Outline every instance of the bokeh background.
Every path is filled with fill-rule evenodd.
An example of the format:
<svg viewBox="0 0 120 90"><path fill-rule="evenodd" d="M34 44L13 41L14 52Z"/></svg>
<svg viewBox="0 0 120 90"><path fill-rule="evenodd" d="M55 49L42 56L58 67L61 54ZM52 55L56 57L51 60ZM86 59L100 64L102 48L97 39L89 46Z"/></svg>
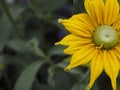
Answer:
<svg viewBox="0 0 120 90"><path fill-rule="evenodd" d="M67 47L58 45L59 46L55 46L54 43L59 41L60 40L69 33L62 25L58 23L58 19L71 17L73 14L78 13L82 13L86 12L84 8L84 0L77 0L80 2L76 3L75 4L73 0L1 0L0 3L0 90L85 90L85 89L89 82L90 75L89 64L82 66L76 68L69 71L64 71L64 69L69 63L71 56L63 54L63 50ZM108 76L103 72L99 78L96 81L92 89L90 90L112 90L110 80ZM120 76L119 74L117 81L117 85L118 90L120 90ZM77 5L77 7L74 6Z"/></svg>

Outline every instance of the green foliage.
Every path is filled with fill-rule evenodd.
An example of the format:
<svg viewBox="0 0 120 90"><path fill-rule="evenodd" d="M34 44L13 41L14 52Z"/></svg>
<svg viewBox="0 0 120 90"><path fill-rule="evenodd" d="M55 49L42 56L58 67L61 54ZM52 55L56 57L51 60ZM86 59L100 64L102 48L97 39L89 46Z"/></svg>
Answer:
<svg viewBox="0 0 120 90"><path fill-rule="evenodd" d="M64 46L59 45L52 47L48 52L48 54L52 56L53 55L64 55L64 53L63 52L66 47Z"/></svg>
<svg viewBox="0 0 120 90"><path fill-rule="evenodd" d="M32 83L34 82L36 75L39 69L43 64L45 62L41 61L38 61L34 62L26 68L24 68L26 69L22 71L17 81L16 82L14 89L15 90L30 90L31 86L32 88Z"/></svg>
<svg viewBox="0 0 120 90"><path fill-rule="evenodd" d="M11 40L10 40L6 43L8 47L9 47L14 50L18 52L22 52L21 53L26 51L27 46L24 44L27 44L23 41L19 39L13 39Z"/></svg>
<svg viewBox="0 0 120 90"><path fill-rule="evenodd" d="M120 5L120 0L118 0L118 1Z"/></svg>

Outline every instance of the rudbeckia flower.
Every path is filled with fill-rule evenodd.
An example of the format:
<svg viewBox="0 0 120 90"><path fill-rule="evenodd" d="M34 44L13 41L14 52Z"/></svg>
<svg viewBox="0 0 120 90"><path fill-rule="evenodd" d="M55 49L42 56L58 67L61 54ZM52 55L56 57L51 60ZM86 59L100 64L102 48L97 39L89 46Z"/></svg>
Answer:
<svg viewBox="0 0 120 90"><path fill-rule="evenodd" d="M66 68L68 70L87 63L90 63L91 73L90 82L88 85L88 90L92 87L95 81L98 77L103 71L103 69L110 78L113 89L114 90L116 90L116 81L120 68L120 20L119 5L117 0L104 0L106 1L100 0L85 0L84 5L87 13L83 13L74 15L70 18L68 19L62 19L58 21L71 33L65 37L59 42L55 43L67 46L69 47L66 49L65 49L64 53L69 54L73 55L72 56L70 63Z"/></svg>

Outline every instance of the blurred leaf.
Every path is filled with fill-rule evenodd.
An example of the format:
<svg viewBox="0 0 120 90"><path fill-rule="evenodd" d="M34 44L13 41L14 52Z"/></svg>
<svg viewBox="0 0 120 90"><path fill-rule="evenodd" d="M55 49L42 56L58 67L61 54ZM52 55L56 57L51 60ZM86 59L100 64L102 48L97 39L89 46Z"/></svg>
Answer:
<svg viewBox="0 0 120 90"><path fill-rule="evenodd" d="M62 68L57 66L58 65L53 65L55 66L51 66L48 71L48 72L50 76L54 76L55 74L56 73L64 70Z"/></svg>
<svg viewBox="0 0 120 90"><path fill-rule="evenodd" d="M31 57L27 57L27 53L25 56L19 54L14 56L12 55L6 55L4 56L5 60L5 64L9 65L7 64L12 65L18 66L15 68L18 69L16 68L21 68L24 69L28 64L28 60L30 64L32 61L31 60L32 58Z"/></svg>
<svg viewBox="0 0 120 90"><path fill-rule="evenodd" d="M49 77L48 78L48 82L50 86L55 86L54 77L55 74L61 71L62 71L64 70L60 67L56 65L52 65L54 66L49 67L48 71Z"/></svg>
<svg viewBox="0 0 120 90"><path fill-rule="evenodd" d="M45 54L41 51L43 50L39 49L39 45L38 47L39 43L39 41L37 39L33 38L33 39L27 42L23 41L19 39L13 39L8 41L7 44L9 47L18 52L24 53L31 52L36 55L40 56L41 57L45 57Z"/></svg>
<svg viewBox="0 0 120 90"><path fill-rule="evenodd" d="M10 8L10 12L14 20L18 19L21 15L26 9L26 7L20 6L15 6Z"/></svg>
<svg viewBox="0 0 120 90"><path fill-rule="evenodd" d="M23 28L19 27L21 25L19 24L23 24L24 27L24 25L27 21L28 20L32 17L33 14L31 10L26 6L15 5L11 7L10 8L10 12L12 16L15 21L20 29L23 30ZM21 22L21 23L20 23L20 22Z"/></svg>
<svg viewBox="0 0 120 90"><path fill-rule="evenodd" d="M27 47L25 42L19 39L11 39L13 40L9 40L7 43L8 47L9 47L18 52L21 52L22 53L27 51Z"/></svg>
<svg viewBox="0 0 120 90"><path fill-rule="evenodd" d="M23 70L18 79L17 80L17 81L14 87L14 90L30 90L32 86L32 84L34 81L37 73L41 66L43 65L44 61L37 61L33 63Z"/></svg>
<svg viewBox="0 0 120 90"><path fill-rule="evenodd" d="M75 84L72 88L72 90L86 90L87 86L89 82L90 70L89 69L84 73L86 74L83 74L80 78L80 80L78 77L78 83ZM95 83L91 90L99 90L98 85L99 84Z"/></svg>
<svg viewBox="0 0 120 90"><path fill-rule="evenodd" d="M4 0L2 0L1 3L3 10L3 11L7 16L9 20L10 21L12 26L14 29L13 29L16 33L19 38L23 40L24 38L24 36L19 29L18 27L17 29L16 23L15 23L13 18L9 10L10 9L7 4Z"/></svg>
<svg viewBox="0 0 120 90"><path fill-rule="evenodd" d="M74 85L71 90L86 90L87 84L79 83L78 83Z"/></svg>
<svg viewBox="0 0 120 90"><path fill-rule="evenodd" d="M52 56L53 55L64 55L64 52L63 52L66 47L61 45L56 45L58 46L55 46L48 51L48 55Z"/></svg>
<svg viewBox="0 0 120 90"><path fill-rule="evenodd" d="M55 87L56 86L56 82L55 82L54 78L56 75L57 74L61 72L67 72L65 71L64 70L65 66L66 68L66 63L62 63L64 62L60 63L50 67L48 71L49 77L48 78L48 82L50 86ZM77 69L72 69L68 72L67 73L71 74L77 78L79 78L83 76L83 75L82 71L81 71L76 68Z"/></svg>
<svg viewBox="0 0 120 90"><path fill-rule="evenodd" d="M56 75L54 77L55 85L53 90L70 90L74 84L76 80L74 79L76 78L74 78L69 74L65 72L60 72L56 73Z"/></svg>
<svg viewBox="0 0 120 90"><path fill-rule="evenodd" d="M0 45L0 49L4 46L10 35L11 31L12 28L10 23L7 18L6 15L3 14L1 18L0 19L0 43L1 41ZM7 26L6 27L6 25L7 25Z"/></svg>
<svg viewBox="0 0 120 90"><path fill-rule="evenodd" d="M48 84L52 87L56 86L55 85L55 82L53 77L51 76L49 76L48 79Z"/></svg>
<svg viewBox="0 0 120 90"><path fill-rule="evenodd" d="M118 0L119 6L120 4L120 0ZM118 90L119 90L119 89L118 88Z"/></svg>
<svg viewBox="0 0 120 90"><path fill-rule="evenodd" d="M37 55L44 58L46 57L42 50L39 48L39 41L35 38L34 38L28 42L27 46L29 51L35 54L36 55Z"/></svg>

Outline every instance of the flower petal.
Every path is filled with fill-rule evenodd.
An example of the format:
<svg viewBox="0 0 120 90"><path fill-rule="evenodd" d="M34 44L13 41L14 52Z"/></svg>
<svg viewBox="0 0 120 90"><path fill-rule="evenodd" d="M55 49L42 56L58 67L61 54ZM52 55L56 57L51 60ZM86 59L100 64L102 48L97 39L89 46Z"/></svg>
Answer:
<svg viewBox="0 0 120 90"><path fill-rule="evenodd" d="M100 24L103 24L103 14L104 4L103 0L85 0L85 7L87 12L92 19L93 21L96 25L97 28Z"/></svg>
<svg viewBox="0 0 120 90"><path fill-rule="evenodd" d="M115 48L115 52L119 62L119 70L120 68L120 46L116 46Z"/></svg>
<svg viewBox="0 0 120 90"><path fill-rule="evenodd" d="M113 24L113 27L116 27L114 28L120 31L119 28L120 30L120 15L119 15Z"/></svg>
<svg viewBox="0 0 120 90"><path fill-rule="evenodd" d="M85 46L83 45L79 46L73 45L71 46L70 46L66 49L64 51L65 54L74 54L82 48Z"/></svg>
<svg viewBox="0 0 120 90"><path fill-rule="evenodd" d="M119 14L119 5L117 0L106 0L105 5L104 18L104 24L111 25L112 25L114 21L115 21Z"/></svg>
<svg viewBox="0 0 120 90"><path fill-rule="evenodd" d="M77 36L73 34L70 34L68 35L61 40L62 41L55 43L57 44L55 45L60 44L68 46L75 45L79 45L77 46L88 44L92 42L92 39L88 38L82 38L84 37Z"/></svg>
<svg viewBox="0 0 120 90"><path fill-rule="evenodd" d="M104 63L104 67L105 71L109 77L110 77L113 89L114 90L116 90L116 80L118 75L119 69L119 63L117 58L114 52L114 50L110 50L108 51L104 50L103 53L104 54L103 57Z"/></svg>
<svg viewBox="0 0 120 90"><path fill-rule="evenodd" d="M92 21L91 17L87 14L83 13L81 14L73 15L69 20L73 21L71 22L76 21L73 23L79 26L80 26L86 30L91 31L95 30L96 28L93 22ZM80 23L81 23L81 24L80 25Z"/></svg>
<svg viewBox="0 0 120 90"><path fill-rule="evenodd" d="M88 90L92 87L95 81L99 76L102 72L103 70L103 65L102 56L103 58L102 53L98 54L91 62L91 75L90 82L88 86L89 89Z"/></svg>
<svg viewBox="0 0 120 90"><path fill-rule="evenodd" d="M93 32L93 30L95 30L93 23L92 25L92 20L90 18L87 14L77 14L79 15L75 15L69 19L65 19L58 21L64 25L64 26L69 32L74 34L77 35L84 37L91 37L91 36Z"/></svg>
<svg viewBox="0 0 120 90"><path fill-rule="evenodd" d="M94 58L94 57L98 52L98 51L93 44L89 44L87 45L82 48L77 52L73 55L70 63L67 67L66 70L68 70L72 68L76 67L80 65L86 64L87 63Z"/></svg>

